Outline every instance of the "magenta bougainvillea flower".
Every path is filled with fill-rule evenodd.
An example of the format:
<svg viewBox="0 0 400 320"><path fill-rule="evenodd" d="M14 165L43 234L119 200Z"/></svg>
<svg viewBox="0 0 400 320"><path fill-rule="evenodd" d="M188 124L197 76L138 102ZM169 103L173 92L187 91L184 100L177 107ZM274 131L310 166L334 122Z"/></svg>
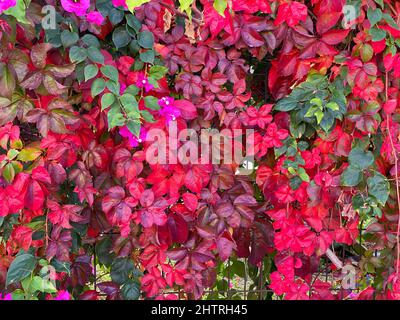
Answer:
<svg viewBox="0 0 400 320"><path fill-rule="evenodd" d="M121 7L127 8L126 1L127 0L112 0L112 4L116 7L122 6Z"/></svg>
<svg viewBox="0 0 400 320"><path fill-rule="evenodd" d="M136 83L137 87L146 89L145 90L145 92L148 92L154 88L154 86L153 85L149 83L148 78L143 74L145 73L140 73L138 76L137 82Z"/></svg>
<svg viewBox="0 0 400 320"><path fill-rule="evenodd" d="M1 13L16 5L16 0L0 0L0 13Z"/></svg>
<svg viewBox="0 0 400 320"><path fill-rule="evenodd" d="M127 127L128 126L124 126L119 129L119 133L122 137L127 138L128 138L130 146L133 148L139 146L139 143L143 141L145 139L146 135L146 131L142 128L141 129L139 138L135 137L132 133Z"/></svg>
<svg viewBox="0 0 400 320"><path fill-rule="evenodd" d="M174 102L174 98L167 96L162 98L158 100L158 102L161 107L166 108L164 107L169 107L173 106Z"/></svg>
<svg viewBox="0 0 400 320"><path fill-rule="evenodd" d="M12 298L11 294L5 294L3 297L2 294L0 294L0 300L12 300Z"/></svg>
<svg viewBox="0 0 400 320"><path fill-rule="evenodd" d="M127 87L127 85L126 84L122 82L121 84L120 82L120 95L122 95L125 91Z"/></svg>
<svg viewBox="0 0 400 320"><path fill-rule="evenodd" d="M78 1L70 0L61 0L61 4L65 11L72 13L74 13L78 16L84 16L89 8L90 4L90 0L76 0Z"/></svg>
<svg viewBox="0 0 400 320"><path fill-rule="evenodd" d="M70 296L69 292L64 290L60 290L57 295L54 299L55 300L70 300Z"/></svg>
<svg viewBox="0 0 400 320"><path fill-rule="evenodd" d="M91 23L98 25L100 25L99 26L103 24L105 20L103 16L102 16L100 12L96 11L91 11L93 12L88 13L86 17L88 22Z"/></svg>
<svg viewBox="0 0 400 320"><path fill-rule="evenodd" d="M161 108L159 111L160 115L164 116L165 117L167 122L173 121L174 120L181 115L180 110L175 106L174 105L174 98L170 97L164 97L158 100L158 102Z"/></svg>

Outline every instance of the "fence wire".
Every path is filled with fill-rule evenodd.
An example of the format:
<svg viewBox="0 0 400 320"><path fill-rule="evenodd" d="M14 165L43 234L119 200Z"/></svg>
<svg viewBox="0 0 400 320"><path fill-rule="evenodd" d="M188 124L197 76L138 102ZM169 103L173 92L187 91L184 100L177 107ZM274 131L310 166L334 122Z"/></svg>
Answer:
<svg viewBox="0 0 400 320"><path fill-rule="evenodd" d="M223 300L237 299L246 300L280 300L269 287L268 275L273 272L271 265L267 265L262 261L258 267L252 266L254 272L258 277L249 277L249 269L248 259L235 259L229 258L225 263L223 271L227 273L220 277L219 281L225 285L213 288L204 290L202 299ZM341 287L342 275L341 270L332 270L332 262L327 256L323 255L319 258L319 263L317 271L312 274L310 284L310 293L314 283L317 279L331 284L329 291L336 296L336 299L348 299L362 291L360 284L355 277L356 287L348 289ZM352 260L356 268L362 257L361 250L356 256L346 255L346 245L341 245L331 249L339 256L344 267L346 264L346 260ZM231 271L231 267L234 261L238 261L244 265L245 270L244 274L240 277ZM94 249L93 269L95 280L93 285L96 291L100 278L107 274L98 276L96 253ZM176 294L179 298L186 299L191 296L186 294L182 289L176 290L170 289L163 294ZM362 233L367 230L361 227L357 243L361 248L363 244L363 240ZM374 292L373 299L375 299L377 292ZM118 234L110 232L105 234ZM373 256L377 256L376 250ZM104 293L99 296L106 296Z"/></svg>

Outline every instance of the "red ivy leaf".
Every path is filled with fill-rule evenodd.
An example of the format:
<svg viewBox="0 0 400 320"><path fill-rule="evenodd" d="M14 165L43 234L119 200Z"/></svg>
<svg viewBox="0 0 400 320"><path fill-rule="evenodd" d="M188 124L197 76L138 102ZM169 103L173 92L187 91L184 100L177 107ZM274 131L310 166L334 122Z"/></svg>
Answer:
<svg viewBox="0 0 400 320"><path fill-rule="evenodd" d="M330 31L329 31L324 34L323 35L321 40L327 44L330 45L335 45L341 43L347 36L350 30L332 30Z"/></svg>
<svg viewBox="0 0 400 320"><path fill-rule="evenodd" d="M32 237L33 231L31 228L24 226L17 226L13 231L11 237L13 241L17 244L19 248L21 248L26 251L30 248L32 241Z"/></svg>
<svg viewBox="0 0 400 320"><path fill-rule="evenodd" d="M196 196L196 195L189 193L184 193L182 197L184 201L185 206L186 206L189 210L194 211L197 209L198 204L198 200Z"/></svg>
<svg viewBox="0 0 400 320"><path fill-rule="evenodd" d="M307 17L307 7L303 4L296 1L292 1L288 2L285 2L279 5L277 16L274 22L275 25L279 25L285 21L288 25L288 26L293 27L297 25L301 21L305 21Z"/></svg>

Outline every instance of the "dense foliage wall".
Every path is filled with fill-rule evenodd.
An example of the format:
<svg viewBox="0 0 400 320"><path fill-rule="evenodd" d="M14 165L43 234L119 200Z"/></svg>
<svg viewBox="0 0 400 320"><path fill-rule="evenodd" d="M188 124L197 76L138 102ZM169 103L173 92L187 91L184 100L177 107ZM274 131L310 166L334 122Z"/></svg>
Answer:
<svg viewBox="0 0 400 320"><path fill-rule="evenodd" d="M399 157L400 1L379 0L214 0L58 0L3 0L0 6L0 299L192 299L224 297L208 290L225 288L227 273L249 280L253 289L273 289L267 298L300 299L400 299L400 222ZM229 129L241 138L249 156L254 158L251 174L236 174L244 166L239 162L215 163L205 161L200 155L191 163L151 161L154 145L148 141L149 132L163 132L169 141L161 142L169 155L182 147L193 147L192 142L171 135L171 124L180 132L198 133ZM355 288L344 287L340 276L346 267L354 278ZM320 276L322 270L329 273L329 279Z"/></svg>

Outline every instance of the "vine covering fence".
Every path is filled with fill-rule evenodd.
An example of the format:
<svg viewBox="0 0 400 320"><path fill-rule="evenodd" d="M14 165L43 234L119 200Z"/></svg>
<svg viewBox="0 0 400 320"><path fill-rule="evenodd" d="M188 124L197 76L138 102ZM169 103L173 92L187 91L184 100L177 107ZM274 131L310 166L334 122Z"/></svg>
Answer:
<svg viewBox="0 0 400 320"><path fill-rule="evenodd" d="M0 300L97 300L180 299L331 300L384 299L400 299L400 198L399 165L400 139L399 93L400 79L400 1L386 0L2 0L0 6Z"/></svg>

